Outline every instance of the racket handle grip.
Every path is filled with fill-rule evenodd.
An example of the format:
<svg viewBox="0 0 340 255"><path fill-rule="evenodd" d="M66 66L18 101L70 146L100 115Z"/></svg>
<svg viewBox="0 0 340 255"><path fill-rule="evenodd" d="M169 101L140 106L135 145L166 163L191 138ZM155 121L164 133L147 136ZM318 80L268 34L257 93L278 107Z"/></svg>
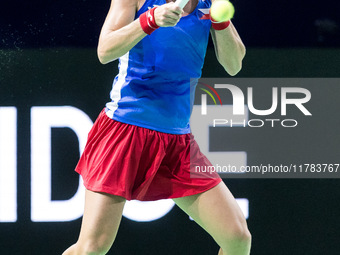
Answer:
<svg viewBox="0 0 340 255"><path fill-rule="evenodd" d="M175 3L176 5L183 9L186 4L187 4L189 0L177 0Z"/></svg>

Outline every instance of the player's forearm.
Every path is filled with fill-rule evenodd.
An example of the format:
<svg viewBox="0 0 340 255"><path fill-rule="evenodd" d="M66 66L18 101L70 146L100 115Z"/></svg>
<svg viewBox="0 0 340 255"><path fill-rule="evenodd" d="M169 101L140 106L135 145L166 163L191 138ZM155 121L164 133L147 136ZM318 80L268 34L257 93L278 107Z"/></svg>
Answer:
<svg viewBox="0 0 340 255"><path fill-rule="evenodd" d="M214 43L216 55L219 62L229 74L233 76L237 74L241 70L242 66L242 61L245 55L246 51L245 47L235 28L232 23L231 23L227 29L217 31L212 28L212 36Z"/></svg>
<svg viewBox="0 0 340 255"><path fill-rule="evenodd" d="M99 42L97 50L98 57L101 63L105 64L115 60L125 54L130 50L141 40L147 35L142 29L138 19L131 23L126 26L114 31L110 31L110 32L100 36Z"/></svg>

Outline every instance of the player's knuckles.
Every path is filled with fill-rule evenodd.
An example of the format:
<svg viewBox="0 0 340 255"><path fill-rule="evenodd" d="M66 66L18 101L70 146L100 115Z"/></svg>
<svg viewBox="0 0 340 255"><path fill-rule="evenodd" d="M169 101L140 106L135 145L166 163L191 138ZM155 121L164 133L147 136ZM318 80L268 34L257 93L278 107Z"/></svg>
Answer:
<svg viewBox="0 0 340 255"><path fill-rule="evenodd" d="M176 13L179 14L180 14L184 11L179 7L177 5L175 9L172 10Z"/></svg>
<svg viewBox="0 0 340 255"><path fill-rule="evenodd" d="M156 22L156 24L160 26L164 26L164 23L166 19L166 12L163 8L159 7L160 8L156 8L154 15Z"/></svg>
<svg viewBox="0 0 340 255"><path fill-rule="evenodd" d="M182 13L182 9L175 4L176 3L170 2L172 3L165 4L157 8L161 10L163 15L169 15L174 14L178 15Z"/></svg>
<svg viewBox="0 0 340 255"><path fill-rule="evenodd" d="M169 18L165 16L161 16L159 19L160 23L164 24L168 22Z"/></svg>
<svg viewBox="0 0 340 255"><path fill-rule="evenodd" d="M166 18L164 18L160 19L158 22L157 20L157 25L162 27L166 27L173 26L174 24L174 22Z"/></svg>
<svg viewBox="0 0 340 255"><path fill-rule="evenodd" d="M171 2L167 4L166 4L168 8L172 11L177 13L181 13L182 11L182 10L175 2Z"/></svg>
<svg viewBox="0 0 340 255"><path fill-rule="evenodd" d="M168 18L169 17L173 15L174 14L170 11L168 11L163 9L161 10L157 13L157 17L159 20L163 20Z"/></svg>
<svg viewBox="0 0 340 255"><path fill-rule="evenodd" d="M157 7L154 14L156 22L157 25L160 26L166 27L171 26L175 26L178 22L182 16L182 12L181 11L179 12L180 13L174 12L174 7L179 7L177 6L173 6L166 4L159 7Z"/></svg>
<svg viewBox="0 0 340 255"><path fill-rule="evenodd" d="M157 7L154 12L154 16L158 18L162 16L164 16L165 10L164 12L164 7Z"/></svg>

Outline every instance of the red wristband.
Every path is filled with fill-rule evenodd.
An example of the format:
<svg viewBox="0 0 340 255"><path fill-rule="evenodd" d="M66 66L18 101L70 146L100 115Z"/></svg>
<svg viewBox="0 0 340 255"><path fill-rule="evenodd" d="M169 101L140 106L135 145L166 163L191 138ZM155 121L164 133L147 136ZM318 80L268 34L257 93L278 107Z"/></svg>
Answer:
<svg viewBox="0 0 340 255"><path fill-rule="evenodd" d="M142 28L145 33L149 35L154 31L160 27L156 24L156 22L154 16L154 12L157 7L155 7L151 9L140 15L139 20Z"/></svg>
<svg viewBox="0 0 340 255"><path fill-rule="evenodd" d="M212 27L216 30L223 30L227 28L230 24L231 22L230 20L223 22L218 22L214 20L211 16L210 14L210 18L212 23Z"/></svg>

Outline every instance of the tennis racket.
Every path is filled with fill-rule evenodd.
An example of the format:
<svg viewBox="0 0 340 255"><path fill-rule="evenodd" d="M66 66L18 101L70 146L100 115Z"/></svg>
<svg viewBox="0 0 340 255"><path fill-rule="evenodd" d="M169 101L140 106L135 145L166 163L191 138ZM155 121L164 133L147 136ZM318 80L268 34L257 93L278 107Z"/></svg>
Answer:
<svg viewBox="0 0 340 255"><path fill-rule="evenodd" d="M186 4L187 4L189 0L177 0L175 3L176 5L183 9Z"/></svg>

